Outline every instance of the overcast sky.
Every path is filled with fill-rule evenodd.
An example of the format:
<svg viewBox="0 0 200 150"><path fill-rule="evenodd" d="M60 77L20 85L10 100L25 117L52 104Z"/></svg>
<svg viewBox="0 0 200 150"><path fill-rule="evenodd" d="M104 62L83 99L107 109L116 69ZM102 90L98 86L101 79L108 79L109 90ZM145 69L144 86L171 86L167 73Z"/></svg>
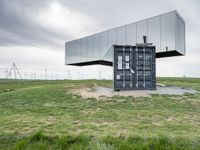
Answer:
<svg viewBox="0 0 200 150"><path fill-rule="evenodd" d="M65 66L64 61L64 43L68 41L122 25L133 22L173 10L177 10L185 20L186 24L186 56L157 59L157 76L183 76L200 77L200 48L199 44L200 36L200 0L166 0L164 1L158 0L88 0L9 0L0 0L0 71L4 71L4 69L10 66L14 62L18 65L21 70L29 70L30 72L41 71L46 68L52 72L65 73L69 73L69 70L74 77L81 73L88 77L97 77L100 71L102 76L108 76L112 72L110 67L98 67L94 66L84 67L73 67Z"/></svg>

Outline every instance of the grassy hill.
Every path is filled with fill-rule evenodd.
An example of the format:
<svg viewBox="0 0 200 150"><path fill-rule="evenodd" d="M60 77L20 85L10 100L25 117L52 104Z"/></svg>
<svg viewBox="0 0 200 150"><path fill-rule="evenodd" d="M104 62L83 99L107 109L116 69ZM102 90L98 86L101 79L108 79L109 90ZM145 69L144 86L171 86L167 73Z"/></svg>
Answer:
<svg viewBox="0 0 200 150"><path fill-rule="evenodd" d="M151 98L145 97L133 98L135 97L114 97L106 99L96 99L92 98L84 99L77 95L70 94L69 90L73 88L86 87L91 87L95 85L111 87L113 82L104 80L100 81L94 80L70 81L26 81L25 83L17 82L17 83L12 80L0 80L0 149L91 149L108 150L119 149L123 150L128 149L200 149L200 94L186 94L181 96L167 95L152 95ZM191 87L200 91L200 79L192 78L158 78L157 82L168 85L174 85L184 87Z"/></svg>

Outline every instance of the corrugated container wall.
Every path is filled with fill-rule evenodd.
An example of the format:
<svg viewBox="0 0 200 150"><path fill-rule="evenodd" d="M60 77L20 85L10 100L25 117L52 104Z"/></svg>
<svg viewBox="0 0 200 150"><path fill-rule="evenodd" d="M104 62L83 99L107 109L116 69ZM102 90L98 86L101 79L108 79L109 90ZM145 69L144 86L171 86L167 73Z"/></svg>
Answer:
<svg viewBox="0 0 200 150"><path fill-rule="evenodd" d="M155 67L155 46L131 46L125 45L127 46L121 45L114 45L113 48L114 53L113 74L113 88L115 91L122 90L155 90L156 88L156 72Z"/></svg>

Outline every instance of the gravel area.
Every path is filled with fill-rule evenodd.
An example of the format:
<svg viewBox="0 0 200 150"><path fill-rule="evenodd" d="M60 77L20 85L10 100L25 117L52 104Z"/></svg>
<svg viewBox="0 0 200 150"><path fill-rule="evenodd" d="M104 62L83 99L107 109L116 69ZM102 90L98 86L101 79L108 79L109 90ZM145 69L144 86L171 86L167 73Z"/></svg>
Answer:
<svg viewBox="0 0 200 150"><path fill-rule="evenodd" d="M192 89L179 87L173 86L157 86L157 89L155 90L144 90L126 91L113 91L113 89L112 88L108 88L99 86L94 86L96 87L88 88L84 88L76 89L72 90L72 93L77 94L83 97L84 98L97 98L97 99L101 97L106 97L121 96L125 96L142 97L150 97L152 93L153 94L160 94L177 95L183 95L186 93L194 94L199 93L199 91Z"/></svg>

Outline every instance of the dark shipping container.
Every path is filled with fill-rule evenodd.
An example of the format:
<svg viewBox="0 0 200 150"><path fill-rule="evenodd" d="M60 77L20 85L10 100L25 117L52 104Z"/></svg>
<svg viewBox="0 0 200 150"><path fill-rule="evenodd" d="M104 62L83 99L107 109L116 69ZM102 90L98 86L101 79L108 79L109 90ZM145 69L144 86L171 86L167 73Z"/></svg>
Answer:
<svg viewBox="0 0 200 150"><path fill-rule="evenodd" d="M143 45L132 46L128 45L113 45L114 51L114 59L113 68L114 70L113 75L114 73L113 87L115 91L124 90L155 90L156 88L156 77L155 56L155 46Z"/></svg>

